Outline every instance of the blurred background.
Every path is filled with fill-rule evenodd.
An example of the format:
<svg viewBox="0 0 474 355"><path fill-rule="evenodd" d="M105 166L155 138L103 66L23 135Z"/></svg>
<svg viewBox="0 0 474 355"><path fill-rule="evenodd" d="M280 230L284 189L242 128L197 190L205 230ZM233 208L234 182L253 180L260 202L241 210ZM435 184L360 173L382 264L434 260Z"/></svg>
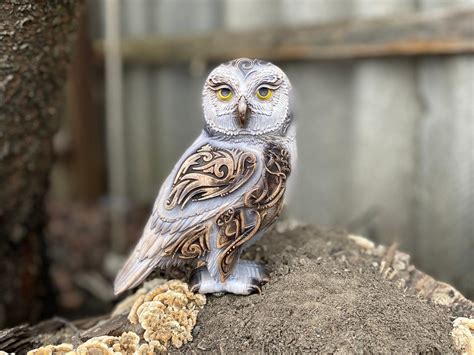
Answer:
<svg viewBox="0 0 474 355"><path fill-rule="evenodd" d="M474 1L434 0L103 0L88 2L81 23L68 83L60 130L55 138L56 158L48 201L50 220L47 234L53 280L58 289L58 302L65 315L101 312L112 302L111 282L124 257L139 236L161 183L181 154L202 129L201 88L208 73L217 63L240 56L258 57L273 61L287 73L296 91L299 153L299 170L291 202L285 213L287 217L313 224L343 227L351 233L367 236L378 243L399 243L401 249L411 255L418 268L443 281L451 283L468 297L474 297L474 8Z"/></svg>

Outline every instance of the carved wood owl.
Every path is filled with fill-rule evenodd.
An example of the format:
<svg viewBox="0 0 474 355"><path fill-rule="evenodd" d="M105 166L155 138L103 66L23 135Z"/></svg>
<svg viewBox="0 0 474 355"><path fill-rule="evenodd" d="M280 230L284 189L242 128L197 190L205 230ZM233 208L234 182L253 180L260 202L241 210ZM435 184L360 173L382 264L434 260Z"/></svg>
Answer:
<svg viewBox="0 0 474 355"><path fill-rule="evenodd" d="M192 272L190 283L193 290L202 293L228 292L238 294L248 294L260 290L261 285L270 279L263 265L239 259L242 251L261 237L278 217L282 209L290 175L296 161L296 147L295 130L290 106L291 84L283 71L273 64L257 59L240 58L220 65L211 72L205 83L202 95L205 124L202 133L180 158L162 186L140 240L115 280L115 294L139 285L156 267L164 267L181 263L200 261L199 266Z"/></svg>

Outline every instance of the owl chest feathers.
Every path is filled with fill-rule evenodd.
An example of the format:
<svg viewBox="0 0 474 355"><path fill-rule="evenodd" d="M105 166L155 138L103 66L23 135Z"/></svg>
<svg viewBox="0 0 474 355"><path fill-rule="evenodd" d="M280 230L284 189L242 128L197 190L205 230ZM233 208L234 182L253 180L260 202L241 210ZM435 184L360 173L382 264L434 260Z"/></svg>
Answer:
<svg viewBox="0 0 474 355"><path fill-rule="evenodd" d="M250 144L198 139L184 155L173 171L160 194L162 201L157 201L160 218L169 220L172 224L180 223L172 220L200 213L201 220L170 238L162 245L163 257L183 260L205 258L212 249L218 249L217 262L220 276L223 281L230 275L243 247L275 221L282 209L288 179L291 172L291 162L290 151L283 142L273 141L261 141Z"/></svg>

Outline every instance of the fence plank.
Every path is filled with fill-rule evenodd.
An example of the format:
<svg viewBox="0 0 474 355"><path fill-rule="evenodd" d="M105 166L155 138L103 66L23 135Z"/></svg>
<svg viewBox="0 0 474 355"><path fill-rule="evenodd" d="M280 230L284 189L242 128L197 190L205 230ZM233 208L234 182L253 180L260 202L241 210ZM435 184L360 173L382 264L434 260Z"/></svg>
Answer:
<svg viewBox="0 0 474 355"><path fill-rule="evenodd" d="M474 224L474 68L474 60L468 57L449 60L434 59L423 59L420 69L420 90L425 103L425 110L420 131L418 207L418 247L417 258L427 271L431 271L445 281L461 282L474 292Z"/></svg>
<svg viewBox="0 0 474 355"><path fill-rule="evenodd" d="M80 201L87 202L95 201L104 195L106 175L105 166L104 145L102 141L99 114L91 90L93 79L92 75L93 63L91 42L87 30L88 12L80 19L74 54L70 68L70 80L67 90L69 128L67 129L72 137L72 144L71 175L63 177L73 182L73 190L72 197Z"/></svg>
<svg viewBox="0 0 474 355"><path fill-rule="evenodd" d="M307 60L399 56L429 54L446 54L474 52L474 28L473 23L474 9L442 10L420 13L383 17L375 19L357 20L311 26L301 26L289 28L261 28L257 30L248 30L244 28L244 32L218 32L206 34L159 36L126 40L122 44L122 56L125 61L160 64L175 64L179 62L188 62L198 58L205 61L220 61L240 56L259 57L274 60ZM102 50L101 42L96 42L96 48L99 54Z"/></svg>
<svg viewBox="0 0 474 355"><path fill-rule="evenodd" d="M293 83L295 94L295 118L297 126L298 144L298 166L294 172L296 181L290 192L290 203L288 214L314 223L330 225L344 225L347 220L350 173L350 147L348 143L352 127L350 118L351 106L351 94L350 83L352 75L352 63L344 62L331 63L327 62L305 63L298 62L294 63L282 63L283 68ZM305 23L321 24L349 17L352 13L347 1L337 1L325 2L310 0L300 0L296 7L293 0L283 0L281 4L282 24L290 26ZM341 106L341 102L348 103Z"/></svg>
<svg viewBox="0 0 474 355"><path fill-rule="evenodd" d="M155 142L155 153L152 160L155 172L156 188L167 175L179 157L200 132L204 122L201 103L201 94L206 72L206 64L201 62L194 62L194 66L176 61L171 66L164 68L153 68L152 72L153 88L153 99L152 106ZM152 2L151 11L153 15L153 32L162 35L190 33L200 33L213 29L219 25L222 7L211 0L187 1L189 0L161 0Z"/></svg>
<svg viewBox="0 0 474 355"><path fill-rule="evenodd" d="M105 0L105 43L107 44L105 56L105 71L106 113L106 128L108 183L109 193L111 204L110 227L111 225L110 237L112 249L117 252L124 252L126 241L124 214L124 203L127 193L127 180L125 134L122 103L123 97L123 90L122 59L120 55L120 33L121 29L120 16L120 5L117 1L109 0Z"/></svg>
<svg viewBox="0 0 474 355"><path fill-rule="evenodd" d="M448 282L452 282L462 288L463 292L468 295L474 295L474 207L474 57L466 55L449 58L420 58L418 74L419 85L418 89L424 108L418 132L418 152L417 219L416 239L417 245L415 257L417 262L424 270L433 272L433 276ZM474 0L423 0L418 3L421 9L435 8L442 9L458 6L474 6Z"/></svg>
<svg viewBox="0 0 474 355"><path fill-rule="evenodd" d="M149 157L153 156L152 136L151 129L152 122L150 115L151 98L150 91L151 84L149 70L146 66L128 65L123 68L124 92L125 101L122 102L124 111L124 120L126 129L127 161L127 179L129 194L138 202L148 202L154 193L153 184L153 168L149 161ZM127 1L122 0L122 34L124 38L131 38L149 33L150 26L148 14L148 0L141 0Z"/></svg>
<svg viewBox="0 0 474 355"><path fill-rule="evenodd" d="M359 61L355 65L353 88L352 173L352 218L351 229L381 242L388 243L395 240L399 241L403 249L411 250L413 246L413 239L410 234L413 229L413 187L415 179L415 153L414 140L419 112L419 105L415 88L415 62L407 59L392 59L383 61L368 59ZM372 0L357 0L355 10L357 16L364 17L382 14L398 13L398 17L415 10L415 1L387 0L374 7Z"/></svg>

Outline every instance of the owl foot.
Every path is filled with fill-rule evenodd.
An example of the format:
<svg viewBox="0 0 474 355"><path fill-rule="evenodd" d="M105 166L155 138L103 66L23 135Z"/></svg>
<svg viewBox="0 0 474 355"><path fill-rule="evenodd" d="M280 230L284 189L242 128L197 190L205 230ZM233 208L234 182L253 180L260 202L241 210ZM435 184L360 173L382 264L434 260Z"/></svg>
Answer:
<svg viewBox="0 0 474 355"><path fill-rule="evenodd" d="M234 271L230 277L224 282L216 281L210 274L205 265L199 267L193 270L190 279L190 287L193 292L198 292L202 294L215 293L230 293L242 295L248 295L252 293L261 293L261 287L270 280L268 272L264 266L254 262L244 260L240 260L236 266Z"/></svg>

